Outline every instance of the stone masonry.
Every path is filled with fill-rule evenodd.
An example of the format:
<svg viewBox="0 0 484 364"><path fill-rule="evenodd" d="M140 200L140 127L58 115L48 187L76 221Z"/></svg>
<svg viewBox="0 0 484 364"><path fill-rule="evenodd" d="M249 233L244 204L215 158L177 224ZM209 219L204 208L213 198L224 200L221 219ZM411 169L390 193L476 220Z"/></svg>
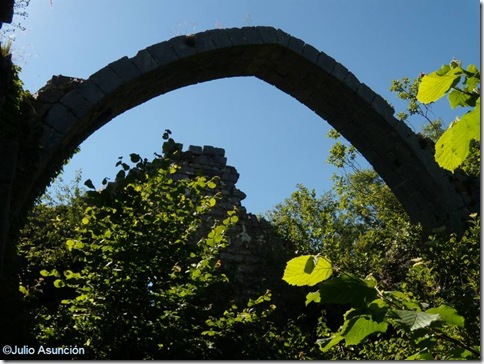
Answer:
<svg viewBox="0 0 484 364"><path fill-rule="evenodd" d="M277 236L269 223L262 218L247 212L241 201L247 196L235 186L240 176L235 168L226 164L227 160L224 149L210 146L190 146L188 151L182 152L182 144L177 144L179 151L173 158L175 162L180 168L175 174L174 179L191 178L198 176L204 176L208 178L218 177L217 186L213 191L206 191L211 194L221 193L222 197L217 202L208 215L204 223L208 229L218 220L219 221L227 217L227 212L236 209L239 220L228 233L228 245L221 253L220 258L223 269L240 292L240 297L248 298L263 294L267 288L279 288L283 285L281 280L286 262L292 257L288 249L287 243Z"/></svg>
<svg viewBox="0 0 484 364"><path fill-rule="evenodd" d="M8 240L7 236L14 234L10 227L17 228L33 203L81 143L98 129L120 114L153 98L182 87L225 77L254 76L274 86L298 100L327 121L358 149L392 190L414 222L420 222L427 231L443 227L450 232L462 233L468 214L475 211L475 203L470 196L459 192L452 175L438 166L430 150L422 146L417 135L393 116L394 111L382 98L361 82L345 67L326 54L278 29L267 27L245 27L238 29L216 29L188 36L179 36L141 50L132 58L124 57L106 66L85 80L62 76L55 78L38 92L31 120L22 121L31 128L20 139L0 140L1 161L9 167L0 171L0 253Z"/></svg>

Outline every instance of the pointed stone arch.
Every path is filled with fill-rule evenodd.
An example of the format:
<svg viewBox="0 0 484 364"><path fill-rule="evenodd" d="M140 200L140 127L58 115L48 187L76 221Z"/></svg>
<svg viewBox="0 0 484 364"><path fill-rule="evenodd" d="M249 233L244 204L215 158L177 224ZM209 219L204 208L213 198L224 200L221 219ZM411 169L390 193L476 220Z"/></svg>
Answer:
<svg viewBox="0 0 484 364"><path fill-rule="evenodd" d="M423 147L420 138L404 124L393 117L394 111L382 98L361 82L345 67L326 54L278 29L267 27L246 27L238 29L218 29L187 36L179 36L141 50L132 58L124 57L108 65L84 80L72 80L69 87L57 92L56 101L51 104L41 102L37 106L36 135L33 139L41 149L34 159L35 166L29 172L15 173L24 167L20 159L10 177L5 180L4 213L9 219L2 226L5 237L8 222L19 218L30 206L34 197L43 191L56 172L86 138L118 115L151 99L182 87L221 78L241 76L254 76L274 86L298 100L328 122L359 150L393 191L413 221L420 222L427 230L444 226L450 231L461 231L468 210L462 196L456 191L449 174L437 165L430 150ZM17 160L15 148L7 148L13 161ZM38 99L49 90L48 86L40 92Z"/></svg>

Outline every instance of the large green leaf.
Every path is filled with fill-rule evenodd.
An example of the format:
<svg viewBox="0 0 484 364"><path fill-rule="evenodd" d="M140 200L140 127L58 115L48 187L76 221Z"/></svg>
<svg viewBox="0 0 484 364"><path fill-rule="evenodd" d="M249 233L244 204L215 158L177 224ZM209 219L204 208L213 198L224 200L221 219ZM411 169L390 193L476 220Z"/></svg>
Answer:
<svg viewBox="0 0 484 364"><path fill-rule="evenodd" d="M372 301L376 298L377 294L376 290L374 288L370 287L363 281L348 275L342 275L344 276L334 278L330 280L328 280L321 284L320 289L321 303L349 304L353 307L361 307Z"/></svg>
<svg viewBox="0 0 484 364"><path fill-rule="evenodd" d="M463 91L455 89L449 93L448 97L451 108L454 109L458 106L464 107L473 106L475 105L475 100L477 97L477 95L472 95Z"/></svg>
<svg viewBox="0 0 484 364"><path fill-rule="evenodd" d="M454 308L445 305L441 305L441 306L433 308L428 309L425 313L433 314L437 314L440 316L440 320L444 321L450 324L460 327L464 327L464 317L460 316Z"/></svg>
<svg viewBox="0 0 484 364"><path fill-rule="evenodd" d="M420 312L405 310L393 310L391 312L395 320L410 328L411 331L418 329L427 327L433 322L440 319L440 314L433 314L424 312Z"/></svg>
<svg viewBox="0 0 484 364"><path fill-rule="evenodd" d="M284 272L283 279L290 285L302 286L306 285L313 286L329 278L332 273L332 266L330 261L324 258L311 255L304 255L291 259L287 264Z"/></svg>
<svg viewBox="0 0 484 364"><path fill-rule="evenodd" d="M448 129L444 133L439 139L435 146L435 158L438 164L443 168L453 172L466 158L469 152L469 144L472 139L479 141L480 139L480 100L479 98L474 109L464 115L460 120L456 122Z"/></svg>
<svg viewBox="0 0 484 364"><path fill-rule="evenodd" d="M345 339L346 345L356 345L363 341L366 337L374 333L379 332L386 332L388 325L387 321L375 321L371 315L364 315L351 318L342 334Z"/></svg>
<svg viewBox="0 0 484 364"><path fill-rule="evenodd" d="M449 89L457 84L460 78L464 71L459 67L450 70L444 74L440 74L436 72L426 75L422 79L418 89L417 98L421 103L427 104L435 101L439 99L446 94Z"/></svg>

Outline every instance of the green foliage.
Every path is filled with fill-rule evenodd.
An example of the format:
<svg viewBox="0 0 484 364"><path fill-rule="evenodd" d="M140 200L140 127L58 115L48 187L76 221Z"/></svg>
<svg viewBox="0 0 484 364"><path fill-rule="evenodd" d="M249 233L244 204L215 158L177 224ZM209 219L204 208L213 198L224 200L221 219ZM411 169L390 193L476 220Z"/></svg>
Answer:
<svg viewBox="0 0 484 364"><path fill-rule="evenodd" d="M464 327L464 318L453 308L443 305L422 311L422 307L427 305L412 298L410 293L394 291L383 291L378 288L377 283L374 279L362 280L351 276L347 277L343 276L329 279L326 276L319 278L319 299L314 299L315 292L308 293L307 302L336 303L349 305L350 309L345 313L343 324L335 334L328 338L321 339L317 341L323 352L327 352L344 340L344 346L358 345L370 336L379 333L385 333L391 325L397 330L405 330L411 348L419 351L411 357L426 357L434 359L438 355L447 358L466 357L470 356L479 357L478 349L468 346L457 330ZM294 273L289 277L282 278L289 284L293 284L291 279L299 269L299 275L306 275L306 267L300 261L317 258L304 256L292 259L286 269ZM306 285L313 286L315 282L311 281ZM412 332L418 332L419 336L414 336ZM425 348L421 345L425 338Z"/></svg>
<svg viewBox="0 0 484 364"><path fill-rule="evenodd" d="M0 61L0 138L7 138L11 140L21 140L23 135L21 133L26 127L25 122L31 111L32 96L28 91L24 91L22 82L19 77L20 68L11 62L10 47L10 43L2 46Z"/></svg>
<svg viewBox="0 0 484 364"><path fill-rule="evenodd" d="M305 255L294 258L287 263L283 278L288 284L299 286L312 286L330 277L332 273L332 269L331 262L325 258L317 256Z"/></svg>
<svg viewBox="0 0 484 364"><path fill-rule="evenodd" d="M103 189L97 190L87 182L91 190L83 194L61 199L67 204L38 205L19 245L19 252L24 260L20 290L30 304L33 332L38 342L47 345L75 345L85 347L87 355L81 358L110 359L181 359L232 358L230 351L223 346L227 343L227 335L238 335L240 344L248 338L250 327L257 328L274 310L273 306L262 308L270 298L270 294L249 302L246 308L233 306L232 287L220 269L219 252L226 246L226 231L239 220L235 211L229 211L226 217L211 227L202 225L202 221L217 202L219 196L216 192L217 179L210 180L202 176L191 179L176 179L173 175L178 169L169 157L158 157L150 162L132 153L130 159L134 166L119 160L120 172L112 184L105 181ZM254 345L250 355L256 356L263 352ZM247 350L240 355L249 355Z"/></svg>
<svg viewBox="0 0 484 364"><path fill-rule="evenodd" d="M417 99L417 95L419 87L423 74L411 81L407 76L399 80L392 80L390 91L396 93L397 97L407 103L407 109L398 113L397 116L402 122L409 122L409 116L417 115L421 117L426 121L426 125L423 126L420 132L424 137L428 137L434 142L441 136L444 131L442 128L443 123L440 118L434 119L431 105L423 104Z"/></svg>
<svg viewBox="0 0 484 364"><path fill-rule="evenodd" d="M453 172L465 161L471 149L470 146L472 140L480 141L480 73L475 65L469 65L466 71L462 68L460 62L454 60L448 65L443 65L441 69L424 76L422 78L417 95L417 99L424 104L428 104L436 101L447 94L450 106L454 109L459 106L473 108L453 123L449 127L436 143L436 148L435 157L440 166ZM462 86L459 85L462 79Z"/></svg>

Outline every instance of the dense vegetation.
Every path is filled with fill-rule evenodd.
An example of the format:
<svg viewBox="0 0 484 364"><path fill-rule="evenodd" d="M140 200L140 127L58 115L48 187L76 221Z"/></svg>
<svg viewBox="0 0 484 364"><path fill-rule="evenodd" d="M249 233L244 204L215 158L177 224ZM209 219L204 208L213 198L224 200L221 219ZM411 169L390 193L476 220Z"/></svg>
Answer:
<svg viewBox="0 0 484 364"><path fill-rule="evenodd" d="M103 181L103 187L97 190L86 180L87 191L76 183L63 187L57 195L44 197L32 210L18 241L20 289L30 329L29 344L50 346L85 347L86 354L71 357L82 359L385 359L478 359L480 355L480 215L469 216L468 228L463 236L441 232L425 235L419 225L412 224L391 191L374 171L358 169L355 149L340 141L336 130L329 134L336 141L329 160L342 171L333 177L333 189L321 196L301 185L290 197L266 215L277 232L287 240L295 258L289 261L283 278L288 284L306 287L306 293L301 295L301 310L290 314L273 304L270 291L241 303L234 297L232 284L220 268L219 252L226 247L226 231L238 220L236 211L228 211L226 216L205 231L202 220L218 202L217 180L200 177L191 180L174 178L177 167L172 157L174 141L166 131L163 157L157 154L151 162L131 153L129 163L118 160L119 171L113 182ZM451 107L464 106L468 112L444 133L438 121L430 120L423 133L437 142L437 158L443 167L475 179L480 178L480 148L475 124L480 106L479 74L475 67L462 68L457 61L428 76L439 89L429 98L425 93L428 78L395 81L391 88L402 98L409 101L408 113L426 116L427 104L449 92Z"/></svg>

